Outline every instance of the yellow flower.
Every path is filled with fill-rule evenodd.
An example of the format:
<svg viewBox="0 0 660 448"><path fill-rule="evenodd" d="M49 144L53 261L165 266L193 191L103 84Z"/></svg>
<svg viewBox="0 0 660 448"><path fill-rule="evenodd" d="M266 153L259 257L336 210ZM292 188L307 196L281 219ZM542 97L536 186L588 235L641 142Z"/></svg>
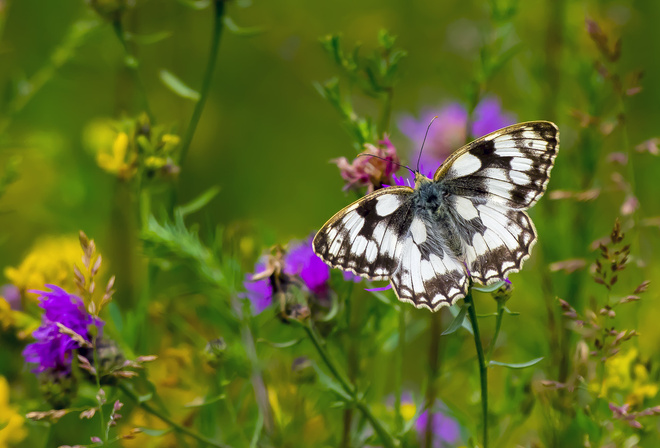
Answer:
<svg viewBox="0 0 660 448"><path fill-rule="evenodd" d="M8 302L2 297L0 297L0 328L5 331L14 325L15 322L11 308Z"/></svg>
<svg viewBox="0 0 660 448"><path fill-rule="evenodd" d="M23 426L24 422L24 418L14 407L10 405L9 394L10 391L8 383L5 377L0 376L0 428L0 448L5 448L20 442L27 436L27 431Z"/></svg>
<svg viewBox="0 0 660 448"><path fill-rule="evenodd" d="M8 280L20 290L23 296L36 300L39 295L26 292L31 289L43 289L45 284L56 284L68 291L75 291L73 268L75 263L79 263L82 253L79 241L77 236L59 236L57 237L46 237L37 241L18 267L7 267L4 272Z"/></svg>
<svg viewBox="0 0 660 448"><path fill-rule="evenodd" d="M85 144L90 151L95 154L97 163L100 168L123 179L129 179L136 173L136 168L134 163L136 158L134 151L131 151L129 132L120 130L123 126L121 122L117 123L107 120L97 120L90 123L86 128L84 132L83 139Z"/></svg>
<svg viewBox="0 0 660 448"><path fill-rule="evenodd" d="M642 404L645 398L653 398L658 392L658 385L649 381L649 374L646 366L638 361L638 349L632 348L626 352L620 354L609 360L606 364L606 375L603 383L602 392L602 396L607 396L609 389L615 389L622 392L627 393L626 403L633 407Z"/></svg>

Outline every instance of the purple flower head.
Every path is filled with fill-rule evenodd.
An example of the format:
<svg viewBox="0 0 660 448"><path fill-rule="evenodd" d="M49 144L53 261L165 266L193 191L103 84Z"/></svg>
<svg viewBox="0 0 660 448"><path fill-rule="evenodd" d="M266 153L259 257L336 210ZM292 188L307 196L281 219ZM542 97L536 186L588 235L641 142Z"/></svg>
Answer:
<svg viewBox="0 0 660 448"><path fill-rule="evenodd" d="M301 242L291 242L289 251L284 255L283 262L278 263L282 267L280 273L276 273L277 269L269 268L267 260L263 257L255 266L255 274L246 274L244 285L246 292L244 296L252 303L255 314L260 313L272 303L274 291L271 276L284 274L283 279L291 277L299 277L310 291L320 297L327 292L328 281L330 276L330 269L314 252L312 248L313 235L309 238ZM269 269L273 273L264 275Z"/></svg>
<svg viewBox="0 0 660 448"><path fill-rule="evenodd" d="M327 285L330 275L330 269L314 252L312 247L313 235L302 242L290 244L290 248L285 259L285 273L289 275L298 275L312 292L317 295L324 295L327 291Z"/></svg>
<svg viewBox="0 0 660 448"><path fill-rule="evenodd" d="M464 144L467 136L466 131L468 116L466 109L460 103L451 103L439 109L425 109L418 120L409 115L401 117L398 124L400 130L412 141L414 146L410 159L411 163L416 163L424 136L430 123L434 116L438 117L428 131L426 142L420 161L423 166L438 166L454 151ZM502 110L499 100L495 98L486 98L479 103L474 111L471 132L474 137L480 137L488 133L514 123L516 118Z"/></svg>
<svg viewBox="0 0 660 448"><path fill-rule="evenodd" d="M89 327L93 325L97 327L100 338L104 322L88 313L81 298L67 292L58 286L46 284L50 291L29 291L39 294L40 305L45 311L42 318L42 325L32 333L37 342L29 344L22 353L26 362L37 366L31 372L39 373L49 370L65 372L70 372L73 351L80 348L80 344L70 336L61 332L57 324L61 324L79 335L87 341L91 342Z"/></svg>
<svg viewBox="0 0 660 448"><path fill-rule="evenodd" d="M345 156L331 161L339 167L341 176L347 182L343 190L357 189L366 186L369 193L383 186L383 184L391 183L392 175L398 170L400 161L395 148L386 135L377 145L365 144L363 154L370 154L378 157L373 157L363 156L355 158L350 164Z"/></svg>
<svg viewBox="0 0 660 448"><path fill-rule="evenodd" d="M445 448L457 446L460 436L460 427L456 421L440 412L437 411L433 413L431 421L429 421L429 411L424 411L418 418L415 424L420 443L424 438L429 424L433 434L433 448Z"/></svg>
<svg viewBox="0 0 660 448"><path fill-rule="evenodd" d="M513 115L502 110L500 102L497 98L492 97L482 100L475 108L472 127L472 135L477 138L502 128L515 123L516 119Z"/></svg>
<svg viewBox="0 0 660 448"><path fill-rule="evenodd" d="M413 150L410 157L410 163L416 163L428 127L428 134L420 162L425 166L436 166L443 162L451 153L465 142L466 134L467 113L464 107L457 103L451 103L439 109L425 109L418 120L409 115L402 117L399 121L399 128L413 143ZM429 124L434 116L438 117L429 129Z"/></svg>
<svg viewBox="0 0 660 448"><path fill-rule="evenodd" d="M252 304L255 314L259 314L268 307L272 303L273 295L273 290L270 282L270 278L266 278L258 280L253 280L254 274L246 274L244 284L246 291L244 295ZM255 273L263 272L266 268L266 263L260 260L255 266Z"/></svg>
<svg viewBox="0 0 660 448"><path fill-rule="evenodd" d="M0 297L2 297L7 301L10 306L11 310L18 311L22 310L21 297L20 290L12 284L7 284L0 286Z"/></svg>
<svg viewBox="0 0 660 448"><path fill-rule="evenodd" d="M363 279L362 277L350 271L342 271L343 277L345 281L351 281L355 283L360 283Z"/></svg>

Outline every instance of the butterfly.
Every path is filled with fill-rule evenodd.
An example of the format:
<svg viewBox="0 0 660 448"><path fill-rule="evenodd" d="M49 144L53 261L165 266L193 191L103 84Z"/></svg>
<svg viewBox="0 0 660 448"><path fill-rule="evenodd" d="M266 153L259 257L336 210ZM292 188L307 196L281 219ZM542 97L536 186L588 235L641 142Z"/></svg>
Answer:
<svg viewBox="0 0 660 448"><path fill-rule="evenodd" d="M399 300L435 311L442 307L451 305L466 295L471 281L487 285L506 279L510 273L519 272L538 238L534 225L526 211L538 201L545 191L559 146L558 127L549 121L532 121L509 126L477 139L452 153L430 179L415 171L415 187L393 186L374 191L340 210L319 230L313 241L313 250L328 265L374 280L389 280Z"/></svg>

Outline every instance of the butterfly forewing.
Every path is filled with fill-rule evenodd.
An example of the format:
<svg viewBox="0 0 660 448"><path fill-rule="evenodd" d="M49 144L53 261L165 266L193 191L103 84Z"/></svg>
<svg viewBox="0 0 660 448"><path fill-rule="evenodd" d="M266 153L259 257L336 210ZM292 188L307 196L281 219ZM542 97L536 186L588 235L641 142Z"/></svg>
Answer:
<svg viewBox="0 0 660 448"><path fill-rule="evenodd" d="M392 275L398 266L397 252L402 252L398 246L403 244L413 216L410 200L413 190L408 187L389 187L370 194L346 207L332 217L319 231L313 241L314 252L333 267L351 271L358 275L375 280L386 279Z"/></svg>
<svg viewBox="0 0 660 448"><path fill-rule="evenodd" d="M526 210L532 206L544 193L558 149L558 131L555 124L544 121L537 121L518 124L501 129L476 140L453 153L434 175L435 180L444 182L462 196L470 198L484 198L501 203L511 208Z"/></svg>

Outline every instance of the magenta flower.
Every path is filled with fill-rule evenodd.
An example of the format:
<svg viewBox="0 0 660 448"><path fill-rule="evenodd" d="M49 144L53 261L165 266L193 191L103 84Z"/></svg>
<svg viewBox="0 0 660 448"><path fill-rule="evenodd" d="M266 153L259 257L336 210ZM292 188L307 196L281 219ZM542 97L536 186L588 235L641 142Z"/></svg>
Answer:
<svg viewBox="0 0 660 448"><path fill-rule="evenodd" d="M328 287L328 281L330 277L330 268L313 252L312 245L313 235L303 241L290 243L290 249L284 256L283 273L287 277L298 277L310 291L319 297L326 294ZM244 285L246 292L243 296L252 303L255 315L260 313L272 303L273 297L273 286L270 276L254 281L255 277L267 270L267 263L263 258L255 266L255 274L246 274Z"/></svg>
<svg viewBox="0 0 660 448"><path fill-rule="evenodd" d="M70 335L62 333L57 324L60 324L79 335L87 342L91 342L90 329L92 325L97 327L97 336L101 336L104 322L88 313L81 298L66 291L56 285L45 285L51 291L29 291L40 294L40 305L45 311L42 320L42 325L32 333L37 342L29 344L23 352L26 363L36 365L32 373L40 373L49 370L66 373L70 373L73 352L81 347L80 343L74 340Z"/></svg>
<svg viewBox="0 0 660 448"><path fill-rule="evenodd" d="M456 421L440 412L435 411L432 416L432 419L429 423L429 411L424 411L418 418L415 425L420 443L424 440L428 425L431 425L431 431L433 434L433 448L447 448L456 446L460 438L460 427Z"/></svg>
<svg viewBox="0 0 660 448"><path fill-rule="evenodd" d="M330 269L313 251L312 246L313 234L303 242L291 244L288 252L285 258L285 265L284 272L289 275L294 276L299 276L310 290L317 295L324 295L327 291L327 285L330 275Z"/></svg>
<svg viewBox="0 0 660 448"><path fill-rule="evenodd" d="M345 156L331 161L339 167L341 176L346 182L343 190L354 190L366 186L369 193L380 188L385 184L390 184L392 180L392 175L398 170L400 161L395 148L386 135L383 140L379 141L378 145L366 144L364 149L363 154L371 154L381 158L363 156L357 157L350 164Z"/></svg>
<svg viewBox="0 0 660 448"><path fill-rule="evenodd" d="M422 166L437 168L451 153L463 145L467 138L466 131L468 115L466 110L460 103L451 103L438 109L425 109L417 120L410 115L401 117L398 124L399 128L414 144L409 163L416 163L427 128L434 116L438 117L430 128L420 162ZM476 138L511 124L515 123L515 117L501 109L500 102L495 98L486 98L479 103L475 109L470 134Z"/></svg>

